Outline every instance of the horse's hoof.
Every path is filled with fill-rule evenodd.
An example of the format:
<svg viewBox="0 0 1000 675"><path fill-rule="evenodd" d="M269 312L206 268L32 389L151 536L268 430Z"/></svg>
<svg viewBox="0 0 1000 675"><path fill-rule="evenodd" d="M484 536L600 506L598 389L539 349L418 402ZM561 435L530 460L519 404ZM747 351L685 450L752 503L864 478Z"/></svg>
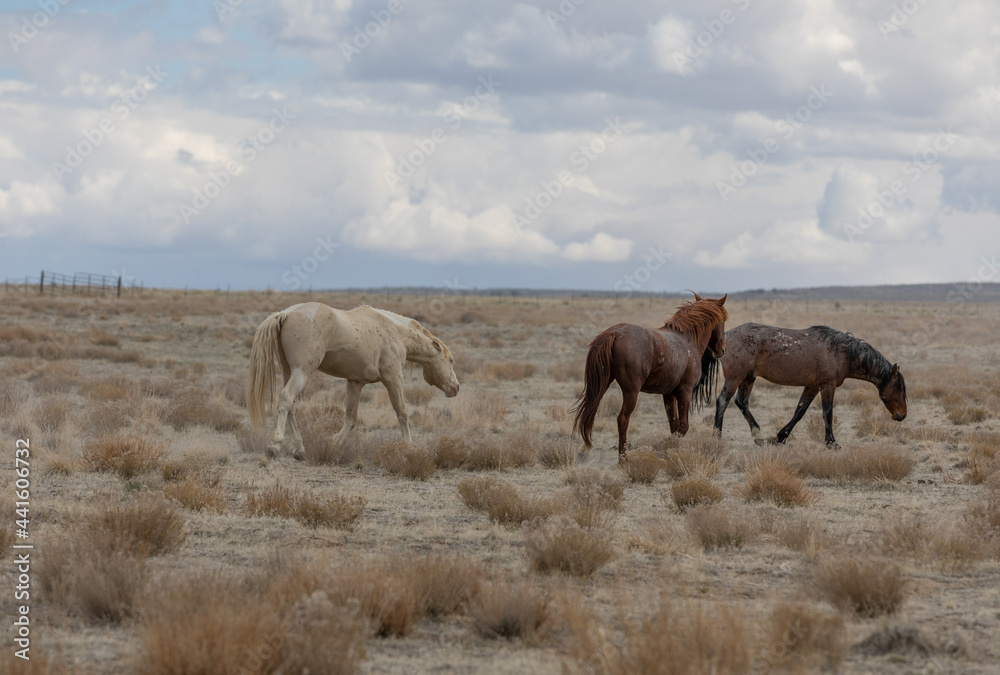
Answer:
<svg viewBox="0 0 1000 675"><path fill-rule="evenodd" d="M274 448L268 447L265 454L267 459L273 459L277 458L278 454L276 450Z"/></svg>
<svg viewBox="0 0 1000 675"><path fill-rule="evenodd" d="M298 461L302 461L305 459L305 455L303 451L295 451L292 455L293 459L297 460Z"/></svg>
<svg viewBox="0 0 1000 675"><path fill-rule="evenodd" d="M782 442L776 438L754 437L754 443L759 446L768 446L778 444Z"/></svg>
<svg viewBox="0 0 1000 675"><path fill-rule="evenodd" d="M830 441L825 444L828 449L837 450L841 449L841 446L835 441Z"/></svg>

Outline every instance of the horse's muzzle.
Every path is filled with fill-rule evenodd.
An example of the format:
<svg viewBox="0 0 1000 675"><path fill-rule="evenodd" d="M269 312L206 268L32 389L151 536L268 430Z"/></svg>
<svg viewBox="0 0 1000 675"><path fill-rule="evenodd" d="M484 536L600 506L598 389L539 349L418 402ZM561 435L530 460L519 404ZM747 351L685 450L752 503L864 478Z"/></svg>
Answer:
<svg viewBox="0 0 1000 675"><path fill-rule="evenodd" d="M460 386L457 382L446 394L446 397L450 398L456 396L459 392Z"/></svg>
<svg viewBox="0 0 1000 675"><path fill-rule="evenodd" d="M896 413L894 414L893 415L893 420L898 421L902 421L906 418L906 413Z"/></svg>
<svg viewBox="0 0 1000 675"><path fill-rule="evenodd" d="M715 358L717 359L721 359L725 354L726 353L726 349L724 348L715 354Z"/></svg>

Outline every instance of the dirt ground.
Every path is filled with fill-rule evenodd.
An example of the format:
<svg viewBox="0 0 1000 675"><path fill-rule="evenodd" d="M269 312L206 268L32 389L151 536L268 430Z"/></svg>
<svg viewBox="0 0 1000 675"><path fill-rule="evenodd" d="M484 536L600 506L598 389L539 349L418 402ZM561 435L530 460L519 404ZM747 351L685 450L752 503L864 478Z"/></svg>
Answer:
<svg viewBox="0 0 1000 675"><path fill-rule="evenodd" d="M365 636L359 673L516 673L617 672L629 621L643 625L664 605L684 613L707 607L737 616L748 638L749 667L699 666L700 672L833 671L849 673L1000 673L1000 530L971 530L976 512L1000 495L1000 480L988 478L999 444L1000 304L750 301L730 298L728 328L749 321L799 328L823 323L865 339L906 374L909 412L903 423L891 422L872 384L851 380L836 392L835 431L843 452L900 452L912 464L903 476L820 477L802 473L808 504L792 506L744 498L753 469L772 459L826 456L818 399L783 448L756 446L735 404L727 412L721 445L714 445L710 409L695 410L687 438L670 440L661 398L642 394L630 428L631 451L664 457L687 446L713 459L712 483L722 491L718 508L748 524L746 536L720 547L705 546L671 496L675 478L663 469L650 483L630 482L617 467L614 386L600 412L590 452L573 436L571 408L581 390L587 343L617 321L658 327L686 298L483 297L149 291L141 298L106 299L5 294L0 315L0 428L0 503L13 529L16 440L31 438L30 517L27 542L34 545L30 605L32 662L51 657L53 672L163 672L148 651L147 605L166 579L208 571L253 572L280 552L333 566L409 554L452 553L478 566L489 581L525 581L552 601L540 630L512 640L484 637L465 608L443 617L421 617L404 636ZM534 443L541 450L522 466L473 471L463 465L414 479L388 472L378 449L398 443L396 419L382 385L365 387L355 458L343 464L275 459L242 449L235 433L249 425L242 393L253 329L268 313L307 299L346 309L365 302L418 319L453 351L462 392L452 400L425 384L417 366L405 373L414 446L432 455L444 436L503 445ZM95 509L170 487L169 462L211 464L222 506L200 510L178 506L187 538L179 549L148 558L137 598L118 619L95 617L68 595L46 587L42 558ZM525 543L538 524L502 525L465 505L458 489L463 480L493 476L509 482L522 494L541 498L565 492L568 475L586 467L624 483L623 498L606 526L615 557L588 576L537 571ZM871 558L896 567L904 592L893 611L869 616L838 607L816 584L823 563L841 558ZM248 494L277 484L321 498L332 495L362 496L366 506L354 529L310 526L293 518L250 515ZM792 604L839 627L836 647L817 647L797 662L768 660L776 608ZM154 439L168 449L158 465L128 477L95 468L88 449L110 432ZM302 432L326 417L334 430L343 416L343 383L315 373L299 402ZM789 419L801 391L757 381L751 405L765 432L772 435ZM0 605L6 637L0 670L27 673L26 664L12 658L18 573L6 551ZM572 447L564 463L539 461L547 446ZM179 413L184 395L198 400L188 419ZM894 546L890 534L903 530L911 543ZM871 636L905 636L873 647ZM797 545L792 531L807 531L809 544ZM584 636L598 636L599 647L587 648Z"/></svg>

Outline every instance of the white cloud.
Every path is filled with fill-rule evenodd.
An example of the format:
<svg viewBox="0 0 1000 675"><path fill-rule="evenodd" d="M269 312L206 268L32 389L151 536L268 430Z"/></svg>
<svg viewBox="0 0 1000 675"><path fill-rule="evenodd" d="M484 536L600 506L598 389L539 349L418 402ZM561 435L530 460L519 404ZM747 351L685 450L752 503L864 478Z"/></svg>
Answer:
<svg viewBox="0 0 1000 675"><path fill-rule="evenodd" d="M602 232L598 232L589 240L585 242L574 242L562 247L562 257L578 262L590 261L607 262L615 262L626 260L631 252L632 246L632 240L614 237Z"/></svg>

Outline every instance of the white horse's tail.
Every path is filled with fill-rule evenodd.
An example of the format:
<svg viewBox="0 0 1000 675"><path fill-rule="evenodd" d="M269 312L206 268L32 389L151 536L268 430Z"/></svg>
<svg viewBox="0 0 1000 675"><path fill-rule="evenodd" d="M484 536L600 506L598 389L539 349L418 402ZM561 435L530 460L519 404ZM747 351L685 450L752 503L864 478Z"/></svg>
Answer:
<svg viewBox="0 0 1000 675"><path fill-rule="evenodd" d="M275 312L262 322L256 330L250 354L250 369L246 391L246 400L252 425L256 427L263 426L266 422L266 415L273 399L274 381L274 364L276 356L281 355L280 330L287 316L285 312Z"/></svg>

